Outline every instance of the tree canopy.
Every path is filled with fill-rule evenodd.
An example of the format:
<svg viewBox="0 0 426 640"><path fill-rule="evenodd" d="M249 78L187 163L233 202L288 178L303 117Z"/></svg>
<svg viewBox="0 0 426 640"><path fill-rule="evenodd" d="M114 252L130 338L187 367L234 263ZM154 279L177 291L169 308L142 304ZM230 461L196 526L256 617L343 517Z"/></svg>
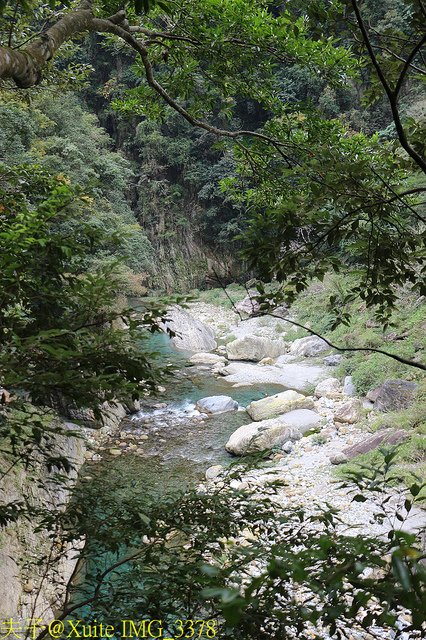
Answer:
<svg viewBox="0 0 426 640"><path fill-rule="evenodd" d="M385 324L396 301L395 286L408 282L424 295L424 209L422 195L425 191L424 118L410 115L410 102L418 99L425 73L423 62L425 9L421 0L400 1L402 17L383 19L386 6L381 12L369 2L347 1L289 2L209 0L147 2L126 5L92 2L38 5L34 20L33 4L4 5L6 28L0 53L0 77L24 88L51 81L52 61L56 56L58 70L66 74L68 49L87 32L102 34L100 44L112 52L124 43L134 63L135 82L114 96L110 105L121 114L132 114L164 121L172 109L193 126L203 129L227 146L236 163L234 174L221 182L228 197L251 214L243 232L244 258L262 280L276 280L281 284L273 299L291 300L315 277L322 277L327 270L352 269L359 277L347 301L359 297L376 309L377 317ZM361 102L368 106L383 100L390 115L390 127L386 134L370 134L333 113L333 96L357 86ZM291 98L287 83L297 70L307 84L321 81L324 89L319 102ZM240 116L240 104L250 101L262 114L253 128L245 128ZM345 303L337 312L337 322L347 320ZM74 59L67 72L76 69Z"/></svg>

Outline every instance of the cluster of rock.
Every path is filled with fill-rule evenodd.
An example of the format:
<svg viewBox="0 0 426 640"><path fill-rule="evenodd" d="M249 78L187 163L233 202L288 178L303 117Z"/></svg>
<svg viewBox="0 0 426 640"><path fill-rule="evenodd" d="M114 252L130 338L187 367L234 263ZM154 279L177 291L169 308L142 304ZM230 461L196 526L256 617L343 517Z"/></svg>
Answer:
<svg viewBox="0 0 426 640"><path fill-rule="evenodd" d="M345 377L343 381L327 375L327 367L334 367L342 362L342 355L333 353L323 356L324 352L330 352L330 347L326 341L314 335L289 341L285 339L290 328L285 319L255 317L259 310L256 300L251 296L242 301L237 310L242 314L248 315L248 319L228 328L232 333L232 339L224 346L216 348L217 353L212 353L211 333L199 329L200 320L196 320L196 326L187 323L185 328L181 327L186 333L185 339L197 332L197 341L191 344L193 350L199 343L198 336L204 335L203 351L194 353L190 358L191 364L204 368L211 367L212 372L223 377L233 388L267 384L281 385L285 391L251 403L246 410L253 422L241 426L230 438L225 447L233 455L243 455L264 449L290 448L288 443L295 442L312 429L341 428L345 425L356 425L364 419L368 411L375 410L386 411L406 407L415 398L416 384L401 380L390 380L368 394L364 401L356 397L356 389L350 376ZM209 415L238 409L238 403L230 396L205 397L197 402L197 409L204 414ZM392 430L365 439L361 454L381 444L401 441L402 433ZM336 455L332 461L336 463L353 458L356 449Z"/></svg>

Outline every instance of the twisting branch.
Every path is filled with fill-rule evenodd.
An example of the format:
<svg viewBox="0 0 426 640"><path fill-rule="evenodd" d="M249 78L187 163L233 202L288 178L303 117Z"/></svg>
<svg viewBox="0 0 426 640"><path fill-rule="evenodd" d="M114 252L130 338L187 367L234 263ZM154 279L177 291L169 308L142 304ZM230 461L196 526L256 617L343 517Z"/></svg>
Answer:
<svg viewBox="0 0 426 640"><path fill-rule="evenodd" d="M81 33L96 31L116 35L128 44L140 57L144 67L148 84L170 106L192 125L205 130L214 135L235 140L240 137L249 136L271 144L277 149L287 147L285 143L262 133L246 130L238 130L232 131L216 127L193 116L169 94L161 84L156 80L146 45L134 37L133 32L140 32L146 35L172 39L184 39L192 44L199 44L194 38L175 35L167 32L155 32L145 28L129 26L125 12L122 10L106 19L97 18L92 14L90 0L84 0L79 8L67 14L34 41L24 50L15 50L8 47L0 47L0 78L4 79L11 78L19 88L27 88L38 84L41 80L42 69L55 54L63 43ZM351 0L365 44L390 102L397 132L402 146L426 173L426 163L416 151L409 144L401 122L397 105L398 94L392 90L377 60L356 0ZM416 46L408 57L400 76L401 85L410 65L424 43L424 38Z"/></svg>
<svg viewBox="0 0 426 640"><path fill-rule="evenodd" d="M322 335L306 326L296 321L271 312L262 312L255 314L258 316L265 316L265 315L276 318L289 323L302 329L308 332L308 333L321 339L332 348L341 352L366 352L377 353L383 355L406 365L426 371L426 365L383 350L371 347L344 347L336 345ZM244 318L237 308L234 301L229 294L219 276L213 268L214 274L220 287L221 287L231 304L234 311L243 323L245 321L251 318Z"/></svg>
<svg viewBox="0 0 426 640"><path fill-rule="evenodd" d="M91 10L91 3L85 0L78 9L68 13L41 35L38 39L34 41L24 50L18 50L7 47L0 47L0 78L5 79L11 78L19 88L28 88L38 84L41 80L42 69L52 58L63 43L71 39L78 34L91 29L93 17Z"/></svg>
<svg viewBox="0 0 426 640"><path fill-rule="evenodd" d="M77 10L68 13L30 45L27 49L18 51L7 47L0 47L0 79L12 79L19 88L27 88L37 85L41 81L43 68L53 57L64 42L69 40L81 33L88 32L110 33L119 37L138 53L142 61L148 83L163 99L170 106L192 125L205 130L217 136L233 139L245 136L250 136L281 147L286 147L284 143L262 133L244 130L231 131L213 126L192 116L188 111L172 98L160 83L155 78L153 68L149 58L148 49L144 43L135 38L132 34L124 11L120 11L105 19L93 17L89 2L84 1Z"/></svg>
<svg viewBox="0 0 426 640"><path fill-rule="evenodd" d="M391 109L394 122L399 139L402 146L407 153L426 174L426 160L420 156L410 144L401 121L398 105L398 97L403 83L411 63L426 41L426 35L419 41L408 56L402 69L394 90L391 87L377 58L358 5L357 0L351 0L351 2L362 37L370 58L382 85L388 98Z"/></svg>

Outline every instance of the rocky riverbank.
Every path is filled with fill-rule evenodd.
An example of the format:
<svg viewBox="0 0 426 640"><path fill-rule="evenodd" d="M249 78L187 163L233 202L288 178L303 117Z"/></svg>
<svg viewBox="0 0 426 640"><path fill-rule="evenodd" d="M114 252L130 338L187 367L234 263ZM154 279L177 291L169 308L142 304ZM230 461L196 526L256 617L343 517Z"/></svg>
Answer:
<svg viewBox="0 0 426 640"><path fill-rule="evenodd" d="M384 411L410 406L415 400L416 384L402 380L389 380L363 398L357 397L350 376L339 380L334 373L342 357L316 336L296 339L292 324L276 317L238 317L234 311L203 303L192 303L189 313L214 330L218 346L215 353L195 353L190 361L203 368L210 367L212 375L223 378L229 385L230 399L234 389L258 383L275 383L293 391L285 391L252 403L246 409L253 421L240 427L229 439L226 448L233 455L243 455L270 448L271 458L266 469L251 470L234 487L249 488L259 497L272 478L284 482L284 488L277 493L278 504L291 504L311 510L328 504L341 511L345 527L368 534L377 535L383 533L385 525L379 525L373 517L381 505L370 497L363 503L352 502L350 491L339 486L335 472L336 466L379 447L404 441L408 434L402 429L384 428L374 431L370 427ZM426 513L417 508L410 513L404 525L405 529L416 530L426 527ZM215 467L206 473L209 482L220 483L222 469ZM390 491L395 504L403 493L403 489Z"/></svg>
<svg viewBox="0 0 426 640"><path fill-rule="evenodd" d="M402 442L406 436L405 430L392 428L372 429L373 423L389 408L408 406L415 401L416 385L405 380L390 380L364 397L358 397L350 377L340 378L336 367L343 358L318 337L299 338L286 318L238 316L231 310L205 303L192 303L188 310L171 308L168 326L176 332L172 345L181 353L175 377L158 389L158 395L145 398L140 409L129 420L126 407L110 408L108 425L100 431L86 430L84 440L78 441L75 464L77 470L86 459L88 463L81 473L82 480L90 483L93 475L106 473L114 467L131 483L142 482L146 492L152 490L162 492L200 482L201 471L205 476L199 490L225 487L227 467L231 461L266 449L270 453L259 467L239 471L239 477L231 480L231 489L247 489L253 498L273 497L278 509L292 507L304 509L309 516L328 505L340 512L342 533L382 536L387 527L374 518L380 508L380 500L369 497L363 502L354 502L350 491L336 482L335 471L338 465L383 444ZM48 552L48 547L40 542L42 535L30 537L30 529L10 529L12 538L5 546L4 570L5 580L0 588L3 618L20 615L30 617L34 611L53 614L61 596L54 579L26 570L17 562L18 558ZM70 576L76 560L75 549L60 550L61 564L56 565L63 582ZM418 530L426 524L425 512L414 507L403 526L410 530ZM391 507L403 499L404 490L391 489L388 493ZM66 504L69 487L62 496L52 493L51 502ZM37 501L46 502L46 495L37 493ZM276 486L271 493L271 480ZM73 473L70 486L77 476Z"/></svg>

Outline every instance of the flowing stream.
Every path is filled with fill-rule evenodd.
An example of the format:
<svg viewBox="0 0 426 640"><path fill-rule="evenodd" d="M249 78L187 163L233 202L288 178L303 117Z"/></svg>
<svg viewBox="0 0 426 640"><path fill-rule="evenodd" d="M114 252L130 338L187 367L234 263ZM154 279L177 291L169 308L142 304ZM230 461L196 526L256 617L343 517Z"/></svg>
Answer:
<svg viewBox="0 0 426 640"><path fill-rule="evenodd" d="M153 399L144 400L142 410L122 422L121 430L135 436L147 436L142 445L144 451L142 455L134 455L128 450L118 457L107 457L96 466L96 474L104 475L116 471L133 485L141 484L145 490L163 495L168 492L192 486L203 477L205 470L213 464L228 465L232 459L224 447L231 433L244 424L252 421L244 410L216 414L204 419L196 409L195 404L201 398L214 395L229 395L244 408L252 401L284 390L282 386L272 384L233 388L223 379L212 374L209 368L188 367L187 356L171 349L166 336L156 336L154 340L157 351L161 351L165 359L180 368L173 378L165 382L166 392Z"/></svg>
<svg viewBox="0 0 426 640"><path fill-rule="evenodd" d="M189 366L187 355L172 349L167 336L155 336L151 346L162 355L162 362L170 362L178 368L173 377L165 381L166 392L143 401L141 410L123 421L114 443L108 445L101 461L97 463L89 462L82 468L80 476L83 498L86 490L100 497L99 504L104 505L108 502L108 509L119 511L129 497L137 497L143 511L143 505L155 499L194 487L203 479L206 469L212 465L229 465L234 458L225 451L225 445L231 433L240 426L251 421L247 413L241 409L253 401L283 390L282 386L272 384L233 388L222 379L213 375L209 367L204 368ZM113 556L104 553L102 540L109 536L120 535L120 519L108 517L102 527L91 540L89 570L104 570ZM213 395L230 395L239 403L241 410L204 417L196 409L195 402L204 397ZM121 455L113 456L108 453L109 448L118 446L120 442L128 445ZM78 615L90 618L90 608L84 607ZM128 446L131 442L136 442L139 450L136 454ZM86 590L84 577L80 575L79 589ZM93 512L95 521L99 514L96 502ZM90 510L85 517L90 522L92 516ZM86 595L92 591L89 585ZM99 543L99 553L97 546L97 535ZM125 511L121 514L125 521Z"/></svg>

